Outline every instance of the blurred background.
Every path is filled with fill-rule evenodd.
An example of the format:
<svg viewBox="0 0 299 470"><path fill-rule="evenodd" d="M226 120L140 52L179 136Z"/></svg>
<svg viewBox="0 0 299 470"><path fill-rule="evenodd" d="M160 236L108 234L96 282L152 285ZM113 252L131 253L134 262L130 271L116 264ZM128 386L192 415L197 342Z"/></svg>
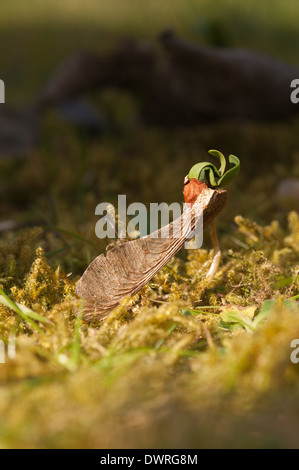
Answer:
<svg viewBox="0 0 299 470"><path fill-rule="evenodd" d="M244 446L261 447L298 446L298 365L290 364L290 341L299 335L298 315L289 312L287 304L278 303L272 319L253 334L223 327L218 315L206 310L198 317L179 313L182 298L188 307L230 305L253 310L262 307L264 300L298 298L298 217L291 211L298 210L299 152L299 105L290 103L290 81L299 77L298 34L299 0L143 0L1 0L0 5L0 77L5 83L5 103L0 105L0 285L9 296L51 319L42 331L35 331L11 310L1 305L1 337L5 341L16 324L18 335L16 359L0 367L1 447L152 447ZM189 259L185 264L176 258L144 289L129 312L118 310L97 328L83 323L75 315L74 285L90 261L104 250L107 241L95 237L95 208L101 201L116 204L118 194L127 194L127 202L183 202L183 179L195 162L208 160L218 165L208 154L209 148L240 157L241 173L228 187L229 204L216 220L224 256L216 287L206 288L204 276L211 252L199 250L178 255ZM30 249L34 239L46 251ZM210 249L208 236L202 248ZM39 225L44 230L26 230Z"/></svg>
<svg viewBox="0 0 299 470"><path fill-rule="evenodd" d="M298 3L294 0L272 2L251 0L241 4L237 1L173 0L139 2L135 0L38 1L30 0L25 3L15 0L0 3L1 40L0 71L6 86L5 93L6 103L0 106L0 160L1 230L37 225L57 226L92 238L95 223L94 210L98 203L105 200L114 203L118 194L127 194L128 202L182 201L182 180L193 164L208 159L207 151L211 148L219 149L226 155L233 153L241 159L242 172L230 188L230 209L222 216L221 231L231 230L234 215L241 213L265 224L274 218L284 221L287 211L296 208L298 193L298 121L296 115L274 120L225 116L225 102L221 119L206 119L205 115L189 124L149 122L142 117L143 89L115 86L133 60L142 71L142 59L130 55L131 42L127 43L127 57L123 62L116 59L116 70L110 82L93 87L83 86L77 101L65 103L64 98L44 107L37 104L55 74L67 67L70 57L86 53L100 60L93 66L102 72L107 64L103 58L111 58L123 41L134 41L151 51L161 70L170 61L158 38L162 31L171 27L180 40L202 45L233 49L244 48L259 53L265 53L284 62L287 68L298 64ZM88 76L90 64L83 61L79 68L81 78ZM172 70L160 90L161 97L167 88L167 79L175 76ZM71 88L74 75L71 68L67 73ZM189 95L196 92L196 75Z"/></svg>

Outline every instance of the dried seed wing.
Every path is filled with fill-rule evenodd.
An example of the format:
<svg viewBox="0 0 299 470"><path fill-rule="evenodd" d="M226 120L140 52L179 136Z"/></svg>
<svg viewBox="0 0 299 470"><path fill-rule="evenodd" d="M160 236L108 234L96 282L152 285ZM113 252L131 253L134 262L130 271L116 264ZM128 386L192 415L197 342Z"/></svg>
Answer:
<svg viewBox="0 0 299 470"><path fill-rule="evenodd" d="M182 248L185 242L192 234L199 219L203 215L203 227L209 224L226 203L226 191L217 191L207 188L192 206L187 207L181 216L168 225L159 230L139 239L130 241L118 246L104 254L99 255L88 267L76 285L76 294L86 300L84 315L85 320L89 321L104 318L126 296L135 294ZM218 211L211 217L211 204L215 207L216 198L218 202ZM219 198L223 201L220 205Z"/></svg>

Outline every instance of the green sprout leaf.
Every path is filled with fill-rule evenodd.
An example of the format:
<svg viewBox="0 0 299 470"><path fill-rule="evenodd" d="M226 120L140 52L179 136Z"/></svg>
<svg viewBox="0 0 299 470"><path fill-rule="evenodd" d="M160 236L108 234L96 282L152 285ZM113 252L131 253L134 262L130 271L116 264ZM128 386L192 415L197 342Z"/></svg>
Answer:
<svg viewBox="0 0 299 470"><path fill-rule="evenodd" d="M194 165L189 172L188 176L191 180L191 178L195 178L201 181L206 183L208 186L213 187L225 186L239 173L240 167L240 162L238 158L233 155L229 155L228 159L230 164L230 168L225 172L226 166L226 160L224 156L220 151L212 149L209 153L220 160L220 168L218 169L212 164L209 162L201 162Z"/></svg>
<svg viewBox="0 0 299 470"><path fill-rule="evenodd" d="M216 175L219 179L220 175L216 167L212 164L208 162L200 162L202 163L198 163L192 167L188 175L190 179L192 178L196 178L200 180L201 181L206 182L212 185L216 186L217 184L215 177Z"/></svg>
<svg viewBox="0 0 299 470"><path fill-rule="evenodd" d="M219 170L218 171L220 176L223 176L225 171L226 165L226 160L224 156L220 151L212 149L208 151L209 154L217 158L219 158L220 162L221 165Z"/></svg>

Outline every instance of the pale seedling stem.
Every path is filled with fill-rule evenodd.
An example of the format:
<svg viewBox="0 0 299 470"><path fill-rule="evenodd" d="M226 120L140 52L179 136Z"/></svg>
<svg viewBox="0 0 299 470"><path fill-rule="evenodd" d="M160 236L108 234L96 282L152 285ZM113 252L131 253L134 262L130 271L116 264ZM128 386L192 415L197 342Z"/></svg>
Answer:
<svg viewBox="0 0 299 470"><path fill-rule="evenodd" d="M207 274L207 278L212 279L213 279L218 269L220 263L221 257L221 252L217 235L216 230L216 225L213 221L210 227L210 235L214 250L214 253L212 262L209 270Z"/></svg>

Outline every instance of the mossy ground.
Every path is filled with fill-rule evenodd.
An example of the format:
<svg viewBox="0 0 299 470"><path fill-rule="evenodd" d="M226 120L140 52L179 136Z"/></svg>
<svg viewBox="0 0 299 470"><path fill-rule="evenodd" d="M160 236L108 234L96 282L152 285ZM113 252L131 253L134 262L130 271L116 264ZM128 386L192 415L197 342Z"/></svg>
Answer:
<svg viewBox="0 0 299 470"><path fill-rule="evenodd" d="M286 177L299 177L298 156L298 120L276 124L227 123L173 131L144 128L135 118L135 105L127 95L106 93L98 99L102 106L114 116L114 131L95 139L74 130L50 113L42 124L42 139L38 148L21 160L0 160L1 220L16 220L16 229L2 234L0 242L0 287L14 301L43 316L48 322L29 322L12 309L0 304L0 339L7 343L11 334L16 334L16 357L0 365L0 446L4 448L105 448L298 447L299 415L299 365L291 362L291 341L299 336L298 292L299 288L299 220L295 202L284 205L277 195L278 183ZM229 203L217 222L223 257L221 267L212 283L205 279L213 255L207 233L201 250L183 251L165 267L132 299L127 299L99 324L87 325L80 317L80 302L74 295L75 284L91 260L105 249L106 242L96 238L94 231L96 221L95 206L102 201L117 203L117 194L126 194L128 202L164 202L182 201L182 183L185 175L194 163L206 159L209 148L217 148L225 154L233 153L241 159L241 174L229 187ZM36 80L41 81L55 59L55 52L42 62L42 51L31 52L26 52ZM286 12L281 21L287 45L291 37L292 14ZM264 23L267 33L264 50L276 37L275 18L272 14L272 24ZM28 98L38 84L33 79L17 99ZM250 39L244 27L240 40L249 47ZM67 54L74 46L67 42L58 55ZM85 35L85 42L96 45L95 37ZM43 50L52 50L49 34ZM130 122L123 119L127 112L133 113ZM285 57L292 60L290 51L285 47ZM230 31L230 22L224 20L225 29ZM9 58L6 70L13 64Z"/></svg>

